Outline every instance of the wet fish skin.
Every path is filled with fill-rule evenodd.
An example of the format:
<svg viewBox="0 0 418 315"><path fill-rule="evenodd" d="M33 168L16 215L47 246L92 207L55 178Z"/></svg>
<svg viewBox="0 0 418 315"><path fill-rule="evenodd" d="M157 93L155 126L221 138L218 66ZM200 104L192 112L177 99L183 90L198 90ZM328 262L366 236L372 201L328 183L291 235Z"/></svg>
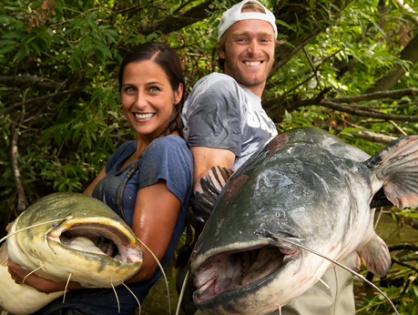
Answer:
<svg viewBox="0 0 418 315"><path fill-rule="evenodd" d="M10 237L2 248L0 254L0 306L14 314L29 314L39 309L64 293L62 292L44 294L27 285L19 285L14 282L7 270L7 260L11 259L28 271L43 266L35 273L44 278L55 281L66 281L71 272L71 281L79 282L86 288L117 286L138 272L142 264L143 254L137 238L130 228L119 217L116 213L103 203L91 197L82 194L72 193L55 193L43 198L23 212L15 221L9 230L9 234L21 229L35 224L60 219L64 219L59 222L53 222L35 227ZM119 252L115 257L108 256L99 248L90 240L97 239L97 245L103 237L112 239ZM60 239L62 233L67 237ZM75 240L70 243L68 237ZM26 300L24 304L18 301Z"/></svg>
<svg viewBox="0 0 418 315"><path fill-rule="evenodd" d="M223 191L207 224L197 243L191 258L191 270L197 286L205 288L196 291L194 297L196 306L206 314L265 314L288 302L308 289L332 266L329 262L313 254L302 251L276 237L286 238L322 253L335 260L341 261L356 252L360 253L368 269L379 275L385 275L390 267L390 256L386 246L373 230L374 209L370 209L369 204L376 192L383 186L389 200L401 207L418 205L418 135L399 139L371 158L365 152L346 144L338 138L320 129L306 127L291 130L278 136L270 142L262 152L252 158L235 173ZM210 278L210 263L207 267L203 263L212 256L220 257L227 252L236 252L267 245L277 247L284 255L282 266L274 272L248 285L234 288L233 283L229 289L221 293L212 290L210 285L205 287L205 283L221 281L226 282L225 276ZM230 270L234 268L233 258L223 263ZM358 259L353 256L352 267L357 269ZM222 274L218 266L217 275Z"/></svg>

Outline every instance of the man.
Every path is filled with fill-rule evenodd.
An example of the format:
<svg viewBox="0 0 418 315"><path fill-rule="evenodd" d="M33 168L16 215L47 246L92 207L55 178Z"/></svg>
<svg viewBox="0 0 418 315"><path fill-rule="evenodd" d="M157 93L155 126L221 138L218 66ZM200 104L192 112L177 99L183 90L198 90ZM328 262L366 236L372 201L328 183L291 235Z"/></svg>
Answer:
<svg viewBox="0 0 418 315"><path fill-rule="evenodd" d="M256 152L262 149L277 133L274 123L267 115L261 105L261 97L270 71L273 65L277 34L274 14L255 0L245 0L225 12L219 25L217 46L221 66L225 74L213 73L199 80L194 87L185 104L182 117L185 125L184 134L193 154L194 162L194 195L192 199L193 213L199 221L204 222L210 214L212 204L205 197L205 190L201 185L209 183L220 192L223 180L212 183L210 179L219 178L211 175L220 171L211 168L217 166L235 171ZM332 288L328 290L322 283L318 283L304 294L282 309L282 315L299 314L305 315L312 314L330 315L335 314L354 314L354 300L352 290L352 276L345 271L334 269L327 272L322 279Z"/></svg>

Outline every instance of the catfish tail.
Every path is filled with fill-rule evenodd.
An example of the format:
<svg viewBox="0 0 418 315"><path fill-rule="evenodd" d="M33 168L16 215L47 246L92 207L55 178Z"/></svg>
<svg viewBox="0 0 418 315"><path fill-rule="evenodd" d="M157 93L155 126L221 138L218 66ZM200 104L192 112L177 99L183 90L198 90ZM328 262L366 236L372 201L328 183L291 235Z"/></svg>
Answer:
<svg viewBox="0 0 418 315"><path fill-rule="evenodd" d="M418 136L414 135L400 138L392 142L384 149L365 162L371 173L372 177L372 188L375 193L382 187L387 198L396 206L400 208L414 207L418 207Z"/></svg>

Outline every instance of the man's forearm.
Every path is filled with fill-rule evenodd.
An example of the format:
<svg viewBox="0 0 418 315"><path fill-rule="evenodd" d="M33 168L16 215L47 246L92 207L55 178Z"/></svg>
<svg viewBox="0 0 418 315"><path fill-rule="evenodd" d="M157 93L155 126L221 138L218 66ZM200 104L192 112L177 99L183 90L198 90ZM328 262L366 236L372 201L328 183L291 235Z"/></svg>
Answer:
<svg viewBox="0 0 418 315"><path fill-rule="evenodd" d="M204 147L191 147L194 163L194 178L193 189L195 193L198 192L202 193L201 180L204 176L210 172L211 168L215 166L219 166L227 169L231 169L235 160L235 154L231 151L223 149L219 149Z"/></svg>

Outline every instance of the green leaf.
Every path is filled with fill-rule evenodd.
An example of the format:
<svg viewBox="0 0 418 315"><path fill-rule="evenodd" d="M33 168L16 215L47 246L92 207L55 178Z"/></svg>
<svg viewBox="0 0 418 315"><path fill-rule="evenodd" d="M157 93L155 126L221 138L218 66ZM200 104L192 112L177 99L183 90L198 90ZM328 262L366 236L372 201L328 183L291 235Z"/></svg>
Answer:
<svg viewBox="0 0 418 315"><path fill-rule="evenodd" d="M8 178L12 173L12 169L13 168L10 167L6 168L6 169L3 174L3 178Z"/></svg>
<svg viewBox="0 0 418 315"><path fill-rule="evenodd" d="M20 60L24 58L27 54L26 47L22 46L18 52L14 57L12 60L12 62L15 62Z"/></svg>
<svg viewBox="0 0 418 315"><path fill-rule="evenodd" d="M23 39L25 37L25 33L20 31L14 31L12 32L11 32L7 34L2 36L3 40L5 38L10 38Z"/></svg>
<svg viewBox="0 0 418 315"><path fill-rule="evenodd" d="M92 29L94 31L98 32L99 30L95 22L91 20L88 20L88 23Z"/></svg>
<svg viewBox="0 0 418 315"><path fill-rule="evenodd" d="M4 54L9 52L13 50L15 48L14 45L10 45L12 46L7 46L1 49L0 50L0 54Z"/></svg>
<svg viewBox="0 0 418 315"><path fill-rule="evenodd" d="M15 41L11 40L0 40L0 47L3 46L10 44L15 44Z"/></svg>
<svg viewBox="0 0 418 315"><path fill-rule="evenodd" d="M276 20L276 24L282 25L283 26L291 30L296 31L296 28L291 26L291 25L288 24L284 21L277 19Z"/></svg>
<svg viewBox="0 0 418 315"><path fill-rule="evenodd" d="M56 177L57 174L53 171L45 171L41 172L41 175L44 176L51 177L49 176Z"/></svg>
<svg viewBox="0 0 418 315"><path fill-rule="evenodd" d="M58 11L62 12L64 7L64 5L62 1L60 0L55 0L55 7Z"/></svg>
<svg viewBox="0 0 418 315"><path fill-rule="evenodd" d="M396 214L400 215L404 215L407 216L411 218L417 219L418 217L418 213L414 213L403 211L400 212Z"/></svg>
<svg viewBox="0 0 418 315"><path fill-rule="evenodd" d="M31 9L35 9L41 6L44 1L45 0L39 0L37 1L32 2L28 5L30 5Z"/></svg>
<svg viewBox="0 0 418 315"><path fill-rule="evenodd" d="M14 21L16 20L12 17L7 15L0 15L0 23L9 23Z"/></svg>

